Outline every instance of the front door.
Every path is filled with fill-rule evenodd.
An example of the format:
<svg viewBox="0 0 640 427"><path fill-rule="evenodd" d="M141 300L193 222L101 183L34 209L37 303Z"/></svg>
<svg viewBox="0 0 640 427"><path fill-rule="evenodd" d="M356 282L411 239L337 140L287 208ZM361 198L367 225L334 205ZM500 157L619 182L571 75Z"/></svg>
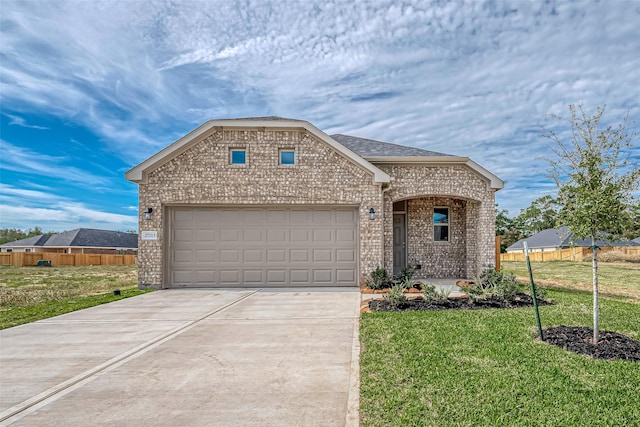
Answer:
<svg viewBox="0 0 640 427"><path fill-rule="evenodd" d="M399 214L393 213L393 275L396 276L406 267L406 213Z"/></svg>

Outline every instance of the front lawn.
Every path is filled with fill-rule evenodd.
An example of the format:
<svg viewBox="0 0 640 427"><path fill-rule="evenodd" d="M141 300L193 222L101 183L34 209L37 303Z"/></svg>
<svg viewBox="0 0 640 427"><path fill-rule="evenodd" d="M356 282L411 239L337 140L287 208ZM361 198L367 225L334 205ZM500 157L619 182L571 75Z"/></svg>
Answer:
<svg viewBox="0 0 640 427"><path fill-rule="evenodd" d="M545 287L557 289L566 289L587 292L592 292L592 262L554 261L549 262L531 262L535 282L541 284ZM609 263L599 262L598 267L598 274L600 289L600 295L604 297L619 297L631 302L640 302L640 263ZM528 283L528 270L525 262L501 262L502 272L514 274Z"/></svg>
<svg viewBox="0 0 640 427"><path fill-rule="evenodd" d="M18 267L0 266L0 329L11 327L132 296L147 292L137 290L137 266L119 266L61 267ZM112 293L117 289L121 289L121 295L117 296Z"/></svg>
<svg viewBox="0 0 640 427"><path fill-rule="evenodd" d="M537 341L533 308L470 311L447 310L441 311L393 313L363 313L361 320L361 418L363 426L423 426L580 425L599 426L640 425L640 406L637 399L640 386L640 363L628 361L610 361L594 360ZM548 297L556 301L556 305L541 307L543 327L555 325L592 325L591 295L564 291L550 291ZM601 329L623 333L635 339L640 339L640 305L602 298L600 314Z"/></svg>

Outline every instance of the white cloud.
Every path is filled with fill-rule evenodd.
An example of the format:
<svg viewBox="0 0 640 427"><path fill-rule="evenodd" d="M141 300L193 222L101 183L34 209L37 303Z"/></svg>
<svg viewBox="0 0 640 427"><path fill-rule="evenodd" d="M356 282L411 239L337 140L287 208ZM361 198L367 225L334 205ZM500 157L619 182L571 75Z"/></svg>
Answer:
<svg viewBox="0 0 640 427"><path fill-rule="evenodd" d="M37 125L33 125L27 124L26 120L23 118L18 116L5 113L2 113L11 120L7 123L10 125L15 125L27 128L30 128L43 130L50 129L47 127Z"/></svg>
<svg viewBox="0 0 640 427"><path fill-rule="evenodd" d="M87 127L132 165L211 118L276 115L307 119L329 133L345 133L468 156L519 187L497 193L501 204L513 211L528 204L545 182L537 178L534 191L522 191L522 170L544 170L544 141L538 136L544 113L564 113L568 103L583 102L589 110L606 103L613 121L629 111L632 118L640 117L640 8L633 2L434 2L383 0L366 2L330 1L279 1L251 0L216 2L56 2L38 3L3 1L0 96L3 106L16 113L42 110ZM44 172L43 165L34 165L22 156L12 166ZM68 169L80 181L83 171Z"/></svg>
<svg viewBox="0 0 640 427"><path fill-rule="evenodd" d="M57 177L61 180L69 181L81 185L93 187L96 185L101 185L105 186L109 184L109 179L105 177L92 174L89 172L74 166L70 166L63 164L69 160L61 156L52 156L13 145L5 141L0 141L0 145L3 153L2 168L8 170L18 172L22 174L28 174L43 175L49 177Z"/></svg>
<svg viewBox="0 0 640 427"><path fill-rule="evenodd" d="M82 227L104 229L122 230L137 229L137 215L125 215L108 212L88 206L48 192L19 188L4 184L0 184L0 202L2 206L0 213L0 228L27 228L38 226L47 231L62 231Z"/></svg>

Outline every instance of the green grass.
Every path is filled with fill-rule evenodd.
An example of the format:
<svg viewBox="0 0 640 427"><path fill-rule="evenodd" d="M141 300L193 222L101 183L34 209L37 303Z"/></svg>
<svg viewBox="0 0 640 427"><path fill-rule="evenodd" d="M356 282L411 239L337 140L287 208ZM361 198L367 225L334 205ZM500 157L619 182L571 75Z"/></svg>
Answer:
<svg viewBox="0 0 640 427"><path fill-rule="evenodd" d="M554 261L549 262L535 262L531 264L535 282L552 289L565 289L586 292L592 292L592 267L590 262ZM598 270L598 276L600 295L604 297L617 297L632 302L640 302L640 263L622 263L599 263ZM528 282L528 272L525 262L502 262L502 272L511 273Z"/></svg>
<svg viewBox="0 0 640 427"><path fill-rule="evenodd" d="M552 426L607 426L640 425L640 406L637 399L640 386L640 363L627 361L608 361L594 360L537 341L533 309L492 309L494 310L390 313L363 313L361 320L361 418L363 426L476 426L519 425ZM591 300L589 295L563 291L550 291L548 296L556 301L556 305L541 307L543 327L555 325L591 325ZM640 340L640 305L608 299L601 299L601 330L612 330Z"/></svg>
<svg viewBox="0 0 640 427"><path fill-rule="evenodd" d="M50 268L22 267L13 267L1 266L0 271L0 329L6 328L82 309L147 292L137 290L137 266L54 267ZM115 289L121 289L121 296L112 295Z"/></svg>

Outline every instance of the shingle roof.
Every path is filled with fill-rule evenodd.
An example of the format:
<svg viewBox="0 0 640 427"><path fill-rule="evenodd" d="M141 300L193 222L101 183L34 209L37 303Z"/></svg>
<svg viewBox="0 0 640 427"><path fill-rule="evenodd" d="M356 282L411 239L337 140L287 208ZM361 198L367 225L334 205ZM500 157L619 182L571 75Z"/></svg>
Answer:
<svg viewBox="0 0 640 427"><path fill-rule="evenodd" d="M340 134L331 135L332 138L362 157L429 157L450 156L450 155L432 151L390 143L369 139Z"/></svg>
<svg viewBox="0 0 640 427"><path fill-rule="evenodd" d="M43 246L45 242L49 239L50 235L37 235L39 236L34 236L27 238L11 242L6 243L1 245L2 247L7 246Z"/></svg>
<svg viewBox="0 0 640 427"><path fill-rule="evenodd" d="M82 228L80 228L52 235L42 235L7 243L0 246L4 247L29 246L60 247L92 247L115 248L137 248L138 234L114 231Z"/></svg>
<svg viewBox="0 0 640 427"><path fill-rule="evenodd" d="M564 226L557 229L547 229L539 232L527 238L522 239L507 248L509 250L524 249L524 241L527 241L528 247L532 249L535 248L560 247L569 247L573 246L580 247L587 247L591 246L591 239L578 239L569 231L568 227ZM628 240L617 240L597 239L596 246L637 246L638 243Z"/></svg>

